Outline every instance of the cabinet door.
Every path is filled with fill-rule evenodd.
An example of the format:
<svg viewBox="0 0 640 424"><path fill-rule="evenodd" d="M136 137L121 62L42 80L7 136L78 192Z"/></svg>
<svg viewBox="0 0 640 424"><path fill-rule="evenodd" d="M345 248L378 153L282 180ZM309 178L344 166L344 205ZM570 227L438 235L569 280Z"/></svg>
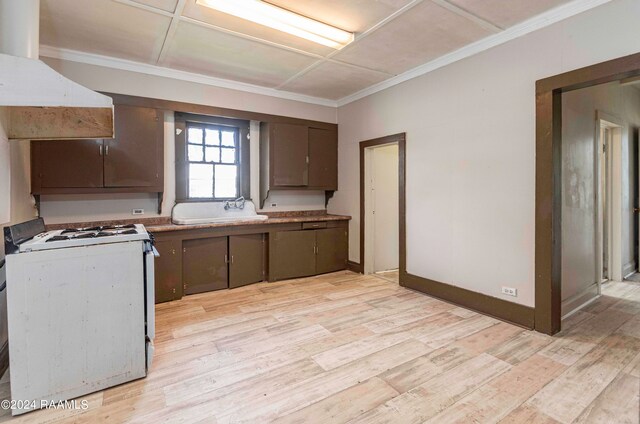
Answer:
<svg viewBox="0 0 640 424"><path fill-rule="evenodd" d="M230 258L229 269L229 288L233 288L259 282L264 280L264 260L265 254L263 234L254 234L252 235L238 235L229 237L229 254Z"/></svg>
<svg viewBox="0 0 640 424"><path fill-rule="evenodd" d="M150 108L116 105L114 108L115 138L105 140L105 148L104 175L105 187L159 187L162 192L163 178L163 119L161 119L161 112Z"/></svg>
<svg viewBox="0 0 640 424"><path fill-rule="evenodd" d="M155 246L160 256L155 259L155 299L156 303L160 303L180 299L183 293L182 276L182 266L181 243L179 240L156 240Z"/></svg>
<svg viewBox="0 0 640 424"><path fill-rule="evenodd" d="M316 235L316 273L319 274L342 270L347 268L348 250L348 238L347 229L342 227L317 230L315 231Z"/></svg>
<svg viewBox="0 0 640 424"><path fill-rule="evenodd" d="M313 230L303 231L285 231L273 233L270 239L270 261L269 276L271 281L308 276L315 274L315 233Z"/></svg>
<svg viewBox="0 0 640 424"><path fill-rule="evenodd" d="M308 150L308 129L306 126L286 124L271 124L270 129L270 159L271 187L307 186L308 182L308 170L307 166Z"/></svg>
<svg viewBox="0 0 640 424"><path fill-rule="evenodd" d="M103 140L56 140L54 141L34 141L32 145L32 175L34 179L32 186L33 193L37 194L39 188L103 188Z"/></svg>
<svg viewBox="0 0 640 424"><path fill-rule="evenodd" d="M208 239L185 240L183 243L183 276L184 290L185 294L192 294L216 290L225 289L228 287L227 247L227 237L206 238Z"/></svg>
<svg viewBox="0 0 640 424"><path fill-rule="evenodd" d="M309 173L308 186L328 190L337 190L338 182L338 143L336 131L323 129L309 128Z"/></svg>

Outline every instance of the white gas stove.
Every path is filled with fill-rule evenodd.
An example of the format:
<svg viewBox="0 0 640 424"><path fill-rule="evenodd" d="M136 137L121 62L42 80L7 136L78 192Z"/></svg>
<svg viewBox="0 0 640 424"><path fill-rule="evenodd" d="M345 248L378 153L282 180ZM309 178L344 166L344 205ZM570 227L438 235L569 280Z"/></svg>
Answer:
<svg viewBox="0 0 640 424"><path fill-rule="evenodd" d="M46 231L43 220L38 219L4 229L6 259L11 393L14 400L19 400L11 412L16 415L50 404L70 399L146 376L153 354L153 341L155 333L154 304L154 252L152 238L142 225L112 226Z"/></svg>
<svg viewBox="0 0 640 424"><path fill-rule="evenodd" d="M135 241L149 240L149 235L143 225L137 224L129 224L131 225L113 226L100 226L85 228L79 228L56 230L40 233L29 240L24 242L19 245L19 252L25 252L64 248L86 246L101 244Z"/></svg>

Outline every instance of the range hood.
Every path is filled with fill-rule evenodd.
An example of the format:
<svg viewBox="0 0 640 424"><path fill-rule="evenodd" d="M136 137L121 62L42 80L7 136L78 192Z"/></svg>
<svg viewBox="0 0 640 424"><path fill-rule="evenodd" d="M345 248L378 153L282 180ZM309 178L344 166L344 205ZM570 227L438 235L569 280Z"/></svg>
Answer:
<svg viewBox="0 0 640 424"><path fill-rule="evenodd" d="M39 37L39 0L0 1L0 107L8 110L9 120L8 133L9 139L32 139L113 138L113 103L111 98L95 92L64 77L38 59Z"/></svg>

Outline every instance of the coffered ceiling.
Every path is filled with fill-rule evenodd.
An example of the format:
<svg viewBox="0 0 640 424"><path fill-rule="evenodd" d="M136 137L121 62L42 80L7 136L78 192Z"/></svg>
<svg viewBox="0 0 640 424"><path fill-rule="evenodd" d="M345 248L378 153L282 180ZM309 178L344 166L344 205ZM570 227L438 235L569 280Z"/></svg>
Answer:
<svg viewBox="0 0 640 424"><path fill-rule="evenodd" d="M384 81L487 37L498 34L519 23L569 1L565 0L268 0L273 4L326 23L356 33L355 41L341 50L336 50L197 5L194 0L42 0L41 23L41 45L111 57L325 99L337 100Z"/></svg>

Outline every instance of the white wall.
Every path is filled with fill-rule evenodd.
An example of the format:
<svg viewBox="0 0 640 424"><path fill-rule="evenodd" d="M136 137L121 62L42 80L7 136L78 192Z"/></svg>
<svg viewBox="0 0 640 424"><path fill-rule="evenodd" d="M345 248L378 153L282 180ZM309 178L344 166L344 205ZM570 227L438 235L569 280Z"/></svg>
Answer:
<svg viewBox="0 0 640 424"><path fill-rule="evenodd" d="M604 5L484 52L339 108L339 190L329 205L330 212L350 214L350 260L359 261L359 189L358 142L401 132L407 132L407 266L410 273L530 306L534 305L535 121L535 80L636 52L640 49L639 0L615 0ZM501 294L501 286L517 287L519 296L515 299Z"/></svg>
<svg viewBox="0 0 640 424"><path fill-rule="evenodd" d="M620 119L622 126L621 152L622 222L622 269L635 270L634 245L634 200L637 196L637 184L633 167L634 161L633 155L635 139L634 133L640 125L640 90L630 86L621 86L617 83L610 83L563 94L562 173L562 299L567 300L591 288L596 281L595 268L598 251L596 240L597 231L595 218L597 210L595 184L596 176L594 172L597 145L596 130L596 111L602 112Z"/></svg>
<svg viewBox="0 0 640 424"><path fill-rule="evenodd" d="M337 112L335 108L282 99L160 77L48 58L42 58L46 63L67 77L85 86L95 90L146 97L157 98L293 117L334 123L337 122ZM113 195L51 196L41 196L41 214L47 223L55 223L109 219L125 219L134 217L131 213L132 209L143 208L146 216L157 216L157 203L155 195L143 194L118 194ZM169 216L175 200L175 170L174 123L172 115L166 114L165 119L165 197L161 215ZM265 210L291 210L324 209L324 194L319 192L274 192L265 206L276 203L277 207L265 207ZM21 197L25 206L29 191L27 186ZM256 150L252 148L252 157L258 158Z"/></svg>

